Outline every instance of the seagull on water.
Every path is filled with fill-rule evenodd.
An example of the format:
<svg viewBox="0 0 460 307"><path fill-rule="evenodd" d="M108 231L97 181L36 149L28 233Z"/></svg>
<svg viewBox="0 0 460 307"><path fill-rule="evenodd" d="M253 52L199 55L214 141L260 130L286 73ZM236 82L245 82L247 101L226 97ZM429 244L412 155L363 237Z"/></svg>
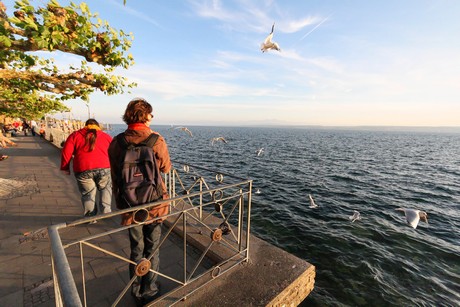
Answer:
<svg viewBox="0 0 460 307"><path fill-rule="evenodd" d="M264 152L264 148L259 148L261 149L256 150L257 156L259 156Z"/></svg>
<svg viewBox="0 0 460 307"><path fill-rule="evenodd" d="M261 194L261 193L260 189L257 189L255 193L256 194Z"/></svg>
<svg viewBox="0 0 460 307"><path fill-rule="evenodd" d="M308 194L310 200L310 204L309 208L317 208L318 206L315 202L312 196L310 195L312 194Z"/></svg>
<svg viewBox="0 0 460 307"><path fill-rule="evenodd" d="M215 137L211 139L212 146L213 144L214 146L214 143L218 141L222 141L224 143L228 143L225 139L224 137Z"/></svg>
<svg viewBox="0 0 460 307"><path fill-rule="evenodd" d="M358 211L354 210L354 212L352 216L349 216L349 218L351 221L352 222L357 221L355 220L359 220L361 219L360 214Z"/></svg>
<svg viewBox="0 0 460 307"><path fill-rule="evenodd" d="M274 27L275 23L272 25L272 29L270 33L266 38L265 40L261 45L261 51L264 52L265 52L271 49L279 51L281 50L278 44L277 43L272 41L274 31Z"/></svg>
<svg viewBox="0 0 460 307"><path fill-rule="evenodd" d="M405 215L407 223L412 227L413 227L415 230L420 220L425 221L428 225L428 220L426 212L414 209L398 208L394 210L401 211L403 211Z"/></svg>
<svg viewBox="0 0 460 307"><path fill-rule="evenodd" d="M175 127L174 129L179 129L188 133L191 137L193 136L191 131L186 127L182 127L183 126L179 127Z"/></svg>

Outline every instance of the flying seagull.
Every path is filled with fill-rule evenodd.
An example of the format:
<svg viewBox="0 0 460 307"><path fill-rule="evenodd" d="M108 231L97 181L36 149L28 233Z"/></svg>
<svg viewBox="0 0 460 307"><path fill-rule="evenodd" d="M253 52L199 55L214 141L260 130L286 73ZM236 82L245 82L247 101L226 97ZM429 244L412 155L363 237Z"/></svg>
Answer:
<svg viewBox="0 0 460 307"><path fill-rule="evenodd" d="M257 189L255 193L256 194L261 194L261 193L260 189Z"/></svg>
<svg viewBox="0 0 460 307"><path fill-rule="evenodd" d="M312 194L308 194L310 200L310 204L309 208L317 208L318 206L315 202L312 196L310 195Z"/></svg>
<svg viewBox="0 0 460 307"><path fill-rule="evenodd" d="M264 148L259 148L261 149L256 150L257 156L259 156L264 152Z"/></svg>
<svg viewBox="0 0 460 307"><path fill-rule="evenodd" d="M188 133L191 137L193 136L191 131L186 127L175 127L175 129L179 129Z"/></svg>
<svg viewBox="0 0 460 307"><path fill-rule="evenodd" d="M281 50L279 46L276 42L272 42L273 35L274 31L274 27L275 23L272 25L272 29L270 33L265 40L261 45L261 50L263 53L271 49L279 51Z"/></svg>
<svg viewBox="0 0 460 307"><path fill-rule="evenodd" d="M394 209L398 211L403 211L405 215L407 223L412 227L413 227L415 230L420 220L424 221L424 222L428 223L427 213L426 212L414 209L396 208L398 209Z"/></svg>
<svg viewBox="0 0 460 307"><path fill-rule="evenodd" d="M349 216L349 218L351 221L352 222L357 221L355 220L359 220L361 219L360 214L358 211L354 210L354 212L352 216Z"/></svg>
<svg viewBox="0 0 460 307"><path fill-rule="evenodd" d="M212 145L214 145L214 143L218 141L222 141L224 143L228 143L225 139L224 137L214 137L213 139L212 137L211 143L212 141Z"/></svg>

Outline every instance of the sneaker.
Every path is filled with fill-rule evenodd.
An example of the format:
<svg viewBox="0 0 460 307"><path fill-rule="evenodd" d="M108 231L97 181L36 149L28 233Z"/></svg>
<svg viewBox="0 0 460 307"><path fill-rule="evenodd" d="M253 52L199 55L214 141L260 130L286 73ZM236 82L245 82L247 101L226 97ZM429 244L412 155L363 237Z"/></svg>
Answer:
<svg viewBox="0 0 460 307"><path fill-rule="evenodd" d="M159 281L155 281L155 284L157 288L157 292L155 294L151 295L147 294L143 294L142 299L143 303L146 304L147 304L155 300L161 296L161 284Z"/></svg>
<svg viewBox="0 0 460 307"><path fill-rule="evenodd" d="M140 297L133 295L132 296L135 302L136 306L144 306L143 299Z"/></svg>
<svg viewBox="0 0 460 307"><path fill-rule="evenodd" d="M142 297L142 302L144 305L148 304L152 302L161 296L161 294L159 290L156 294L152 295L146 295Z"/></svg>

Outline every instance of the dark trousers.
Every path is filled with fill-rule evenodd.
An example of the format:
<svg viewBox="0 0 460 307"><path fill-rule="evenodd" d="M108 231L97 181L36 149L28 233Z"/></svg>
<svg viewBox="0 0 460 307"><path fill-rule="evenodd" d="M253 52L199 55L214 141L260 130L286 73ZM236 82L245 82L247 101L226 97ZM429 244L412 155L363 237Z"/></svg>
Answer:
<svg viewBox="0 0 460 307"><path fill-rule="evenodd" d="M141 258L149 258L152 253L159 245L161 236L161 224L157 223L137 226L129 229L129 235L131 251L130 260L131 260L137 263ZM149 271L147 274L141 277L137 277L135 281L133 282L131 291L133 296L140 299L154 296L159 291L156 284L157 275ZM159 248L150 260L152 269L158 272L159 266ZM129 271L131 279L135 274L135 266L130 264Z"/></svg>

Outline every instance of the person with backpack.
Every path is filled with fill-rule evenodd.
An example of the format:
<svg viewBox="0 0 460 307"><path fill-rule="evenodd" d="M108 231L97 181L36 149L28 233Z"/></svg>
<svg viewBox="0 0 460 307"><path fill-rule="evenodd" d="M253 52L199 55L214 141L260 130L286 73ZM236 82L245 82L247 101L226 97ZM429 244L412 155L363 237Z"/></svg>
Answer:
<svg viewBox="0 0 460 307"><path fill-rule="evenodd" d="M129 102L122 119L128 125L127 130L113 138L109 148L109 154L113 187L117 209L126 209L168 198L166 187L162 179L161 173L168 173L171 168L171 163L167 145L163 137L149 128L153 117L152 112L152 107L144 98L135 98ZM121 225L133 225L128 229L131 250L130 260L137 264L147 263L152 270L159 271L159 246L161 235L162 216L169 214L169 202L164 202L151 207L147 210L139 210L122 214ZM159 296L160 292L157 275L149 271L140 275L136 265L130 264L129 269L130 280L136 276L132 284L131 293L138 305L147 304Z"/></svg>
<svg viewBox="0 0 460 307"><path fill-rule="evenodd" d="M112 193L112 184L110 172L110 163L108 153L109 146L112 140L111 136L101 130L98 122L94 119L88 119L85 124L85 127L70 134L63 146L61 154L61 164L60 168L65 174L70 175L70 163L73 157L73 170L81 196L85 217L96 215L98 213L107 213L111 212ZM99 191L99 209L96 205L97 191Z"/></svg>

